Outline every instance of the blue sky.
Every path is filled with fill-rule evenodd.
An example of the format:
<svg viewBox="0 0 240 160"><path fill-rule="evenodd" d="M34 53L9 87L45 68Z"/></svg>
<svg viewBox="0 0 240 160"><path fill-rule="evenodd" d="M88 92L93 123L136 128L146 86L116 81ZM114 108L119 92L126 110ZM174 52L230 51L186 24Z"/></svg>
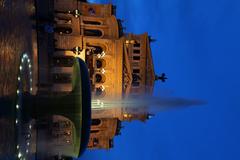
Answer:
<svg viewBox="0 0 240 160"><path fill-rule="evenodd" d="M142 33L147 32L158 41L151 44L154 60L154 64L156 73L165 72L169 75L169 79L166 84L156 83L154 95L180 97L191 99L200 99L206 101L207 105L165 111L159 113L151 120L146 123L135 122L133 123L124 123L125 128L122 131L122 135L115 138L115 148L109 151L87 151L81 159L86 160L133 160L137 159L144 160L226 160L240 160L240 129L239 125L240 119L240 96L239 92L240 86L240 20L240 1L236 0L154 0L115 0L111 1L117 6L117 17L125 21L126 32ZM104 3L110 2L107 0L94 0L95 2Z"/></svg>

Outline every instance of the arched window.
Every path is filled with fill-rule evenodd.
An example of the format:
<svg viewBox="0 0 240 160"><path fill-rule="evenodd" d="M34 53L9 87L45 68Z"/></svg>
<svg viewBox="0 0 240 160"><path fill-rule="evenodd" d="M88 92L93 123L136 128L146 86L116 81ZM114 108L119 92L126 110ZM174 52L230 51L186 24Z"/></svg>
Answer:
<svg viewBox="0 0 240 160"><path fill-rule="evenodd" d="M84 35L87 36L101 37L102 36L102 32L103 31L99 30L94 29L96 30L92 29L84 29Z"/></svg>
<svg viewBox="0 0 240 160"><path fill-rule="evenodd" d="M92 54L104 56L105 55L106 47L105 45L96 44L96 46L94 43L94 45L87 43L87 53L85 54L89 55Z"/></svg>
<svg viewBox="0 0 240 160"><path fill-rule="evenodd" d="M95 76L95 82L98 83L104 83L106 79L106 77L102 74L97 73Z"/></svg>
<svg viewBox="0 0 240 160"><path fill-rule="evenodd" d="M102 89L102 87L98 87L97 89L96 87L95 96L99 98L100 98L104 97L106 93L105 90Z"/></svg>
<svg viewBox="0 0 240 160"><path fill-rule="evenodd" d="M96 60L96 67L98 68L102 68L103 65L101 60Z"/></svg>
<svg viewBox="0 0 240 160"><path fill-rule="evenodd" d="M84 25L85 24L92 25L101 25L101 23L97 21L95 21L83 20Z"/></svg>
<svg viewBox="0 0 240 160"><path fill-rule="evenodd" d="M96 67L99 68L97 69L102 68L106 66L106 61L103 59L97 59L96 62Z"/></svg>
<svg viewBox="0 0 240 160"><path fill-rule="evenodd" d="M92 126L97 126L101 124L101 120L99 119L92 119Z"/></svg>

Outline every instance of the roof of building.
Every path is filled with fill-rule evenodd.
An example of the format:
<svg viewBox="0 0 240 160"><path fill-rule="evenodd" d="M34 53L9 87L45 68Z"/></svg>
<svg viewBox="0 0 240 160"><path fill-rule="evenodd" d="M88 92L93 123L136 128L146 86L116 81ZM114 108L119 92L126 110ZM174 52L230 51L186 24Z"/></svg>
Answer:
<svg viewBox="0 0 240 160"><path fill-rule="evenodd" d="M148 91L151 93L152 93L154 86L155 78L155 74L153 62L152 53L150 45L150 40L148 35L146 33L147 47L147 68L146 66L147 70L147 76L146 74L147 78L146 76L147 81L146 82L146 86L148 87Z"/></svg>

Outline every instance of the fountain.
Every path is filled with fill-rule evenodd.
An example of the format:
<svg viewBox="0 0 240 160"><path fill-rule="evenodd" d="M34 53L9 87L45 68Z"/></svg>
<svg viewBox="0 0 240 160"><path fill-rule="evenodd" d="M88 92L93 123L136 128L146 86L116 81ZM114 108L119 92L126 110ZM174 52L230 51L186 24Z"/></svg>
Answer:
<svg viewBox="0 0 240 160"><path fill-rule="evenodd" d="M29 159L29 160L72 158L70 157L78 158L83 152L87 145L90 132L91 106L91 96L88 72L85 64L81 59L77 58L74 59L72 85L73 90L69 93L61 96L49 95L38 93L35 95L32 94L33 88L32 84L33 78L31 59L27 53L25 53L20 57L19 70L17 77L17 88L15 96L0 98L0 105L2 109L0 114L0 118L9 117L15 121L14 128L14 146L13 153L9 155L0 155L0 158L4 157L4 159ZM12 117L10 110L14 109Z"/></svg>

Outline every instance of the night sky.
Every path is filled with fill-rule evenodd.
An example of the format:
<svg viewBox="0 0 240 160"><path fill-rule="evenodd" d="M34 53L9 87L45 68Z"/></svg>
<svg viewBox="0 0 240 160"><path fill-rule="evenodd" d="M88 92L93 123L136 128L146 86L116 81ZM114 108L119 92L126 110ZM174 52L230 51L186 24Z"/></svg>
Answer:
<svg viewBox="0 0 240 160"><path fill-rule="evenodd" d="M122 135L115 138L115 144L114 149L107 151L87 151L81 159L86 160L133 160L137 159L142 160L240 160L240 129L239 125L240 119L240 96L239 92L240 86L240 0L120 0L114 0L112 1L117 7L117 17L126 21L122 24L127 28L125 32L142 33L147 32L154 38L158 40L151 45L153 54L155 70L158 74L162 72L167 73L169 80L165 84L158 82L155 85L154 95L158 96L179 97L190 99L199 99L208 103L204 105L185 108L173 109L160 112L151 120L146 123L137 122L129 123L124 123L125 128L122 131ZM105 3L110 1L104 0L88 0L91 2Z"/></svg>

